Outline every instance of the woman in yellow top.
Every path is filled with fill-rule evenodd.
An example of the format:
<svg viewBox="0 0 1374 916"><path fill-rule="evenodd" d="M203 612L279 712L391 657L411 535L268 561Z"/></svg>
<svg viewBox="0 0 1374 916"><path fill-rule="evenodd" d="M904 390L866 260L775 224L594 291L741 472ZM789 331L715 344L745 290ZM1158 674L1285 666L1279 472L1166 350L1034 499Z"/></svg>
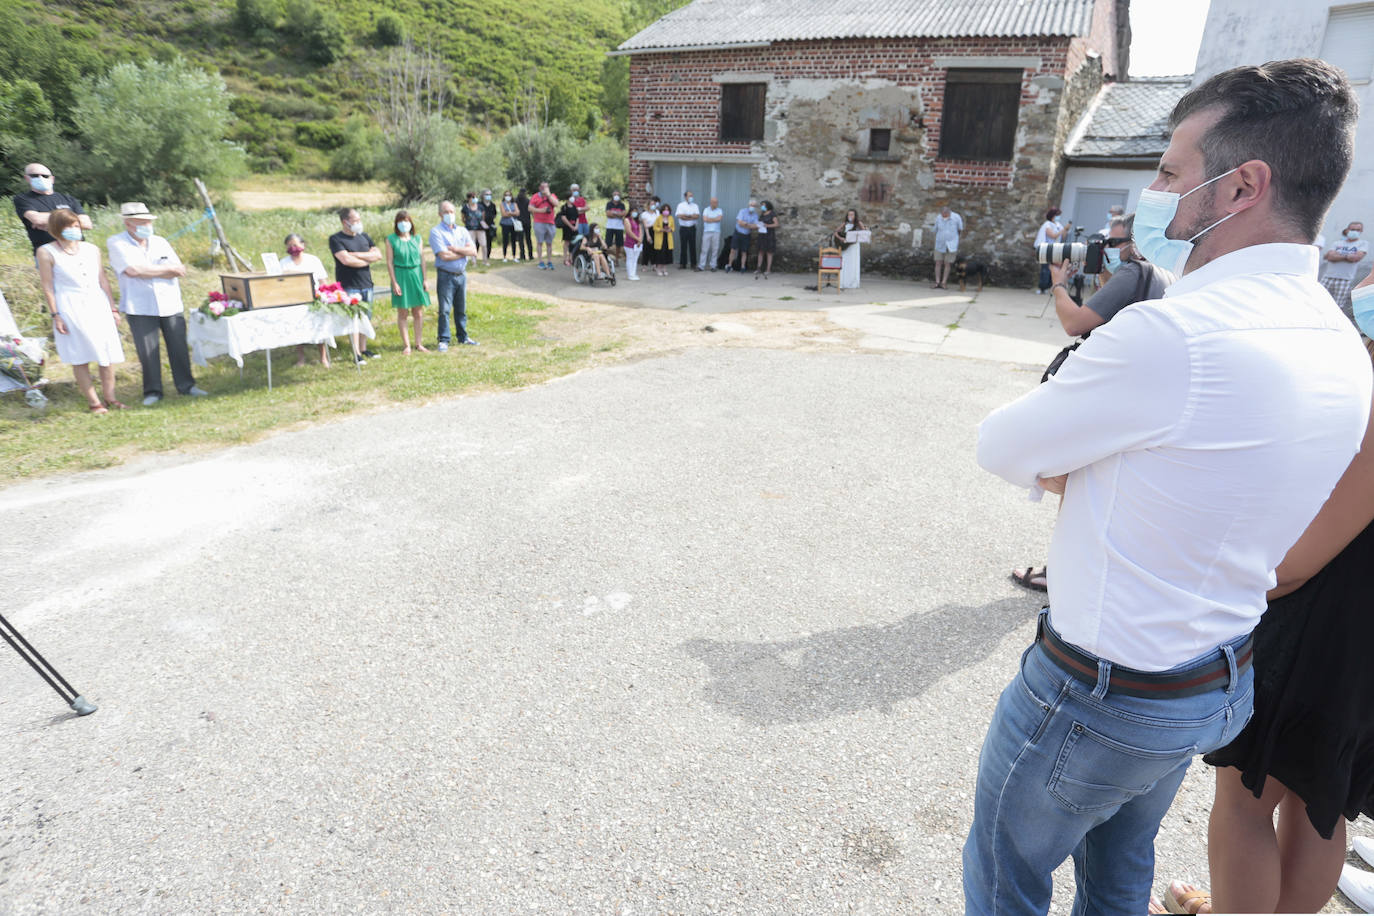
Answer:
<svg viewBox="0 0 1374 916"><path fill-rule="evenodd" d="M664 204L653 224L653 246L651 259L656 275L668 276L668 268L673 262L674 241L677 227L670 206Z"/></svg>

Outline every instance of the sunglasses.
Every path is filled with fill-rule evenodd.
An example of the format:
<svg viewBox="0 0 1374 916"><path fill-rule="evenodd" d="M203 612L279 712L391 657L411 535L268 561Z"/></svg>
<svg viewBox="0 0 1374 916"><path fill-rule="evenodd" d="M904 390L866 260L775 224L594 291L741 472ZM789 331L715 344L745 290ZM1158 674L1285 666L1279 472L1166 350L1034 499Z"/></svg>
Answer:
<svg viewBox="0 0 1374 916"><path fill-rule="evenodd" d="M1109 238L1104 240L1104 246L1112 248L1117 248L1129 244L1132 240L1129 238Z"/></svg>

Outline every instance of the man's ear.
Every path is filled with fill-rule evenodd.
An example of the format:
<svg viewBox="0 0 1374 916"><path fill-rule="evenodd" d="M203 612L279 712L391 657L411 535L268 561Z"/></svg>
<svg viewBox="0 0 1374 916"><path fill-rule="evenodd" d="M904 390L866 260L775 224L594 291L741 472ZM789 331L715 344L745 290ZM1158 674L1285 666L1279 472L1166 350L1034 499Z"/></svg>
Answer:
<svg viewBox="0 0 1374 916"><path fill-rule="evenodd" d="M1254 159L1241 164L1232 174L1223 179L1226 207L1230 213L1239 213L1252 207L1268 197L1272 192L1272 168L1262 160Z"/></svg>

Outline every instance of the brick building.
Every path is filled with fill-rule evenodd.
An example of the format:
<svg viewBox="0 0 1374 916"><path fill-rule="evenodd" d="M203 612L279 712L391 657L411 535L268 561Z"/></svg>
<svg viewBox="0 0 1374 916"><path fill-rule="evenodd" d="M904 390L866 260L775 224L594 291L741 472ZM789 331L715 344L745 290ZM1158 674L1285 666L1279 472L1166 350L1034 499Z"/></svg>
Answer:
<svg viewBox="0 0 1374 916"><path fill-rule="evenodd" d="M695 0L626 40L614 54L630 56L630 196L639 201L654 193L675 204L691 188L702 203L714 193L729 219L752 196L773 201L783 219L777 255L784 266L810 267L819 241L840 223L847 207L856 207L874 232L864 265L896 275L930 271L933 220L943 200L963 214L967 225L962 250L992 262L997 283L1030 282L1030 240L1044 210L1062 192L1068 135L1105 80L1125 75L1129 43L1128 0L873 0L843 5L826 0Z"/></svg>

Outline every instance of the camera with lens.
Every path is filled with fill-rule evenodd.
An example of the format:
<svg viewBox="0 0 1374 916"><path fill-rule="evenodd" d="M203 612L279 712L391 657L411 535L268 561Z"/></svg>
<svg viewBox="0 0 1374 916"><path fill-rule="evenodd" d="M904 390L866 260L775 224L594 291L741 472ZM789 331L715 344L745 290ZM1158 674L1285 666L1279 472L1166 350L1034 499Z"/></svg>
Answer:
<svg viewBox="0 0 1374 916"><path fill-rule="evenodd" d="M1104 262L1105 237L1099 233L1091 235L1087 242L1065 242L1047 243L1036 246L1038 264L1057 264L1066 261L1081 265L1080 272L1086 274L1097 274L1101 272Z"/></svg>

